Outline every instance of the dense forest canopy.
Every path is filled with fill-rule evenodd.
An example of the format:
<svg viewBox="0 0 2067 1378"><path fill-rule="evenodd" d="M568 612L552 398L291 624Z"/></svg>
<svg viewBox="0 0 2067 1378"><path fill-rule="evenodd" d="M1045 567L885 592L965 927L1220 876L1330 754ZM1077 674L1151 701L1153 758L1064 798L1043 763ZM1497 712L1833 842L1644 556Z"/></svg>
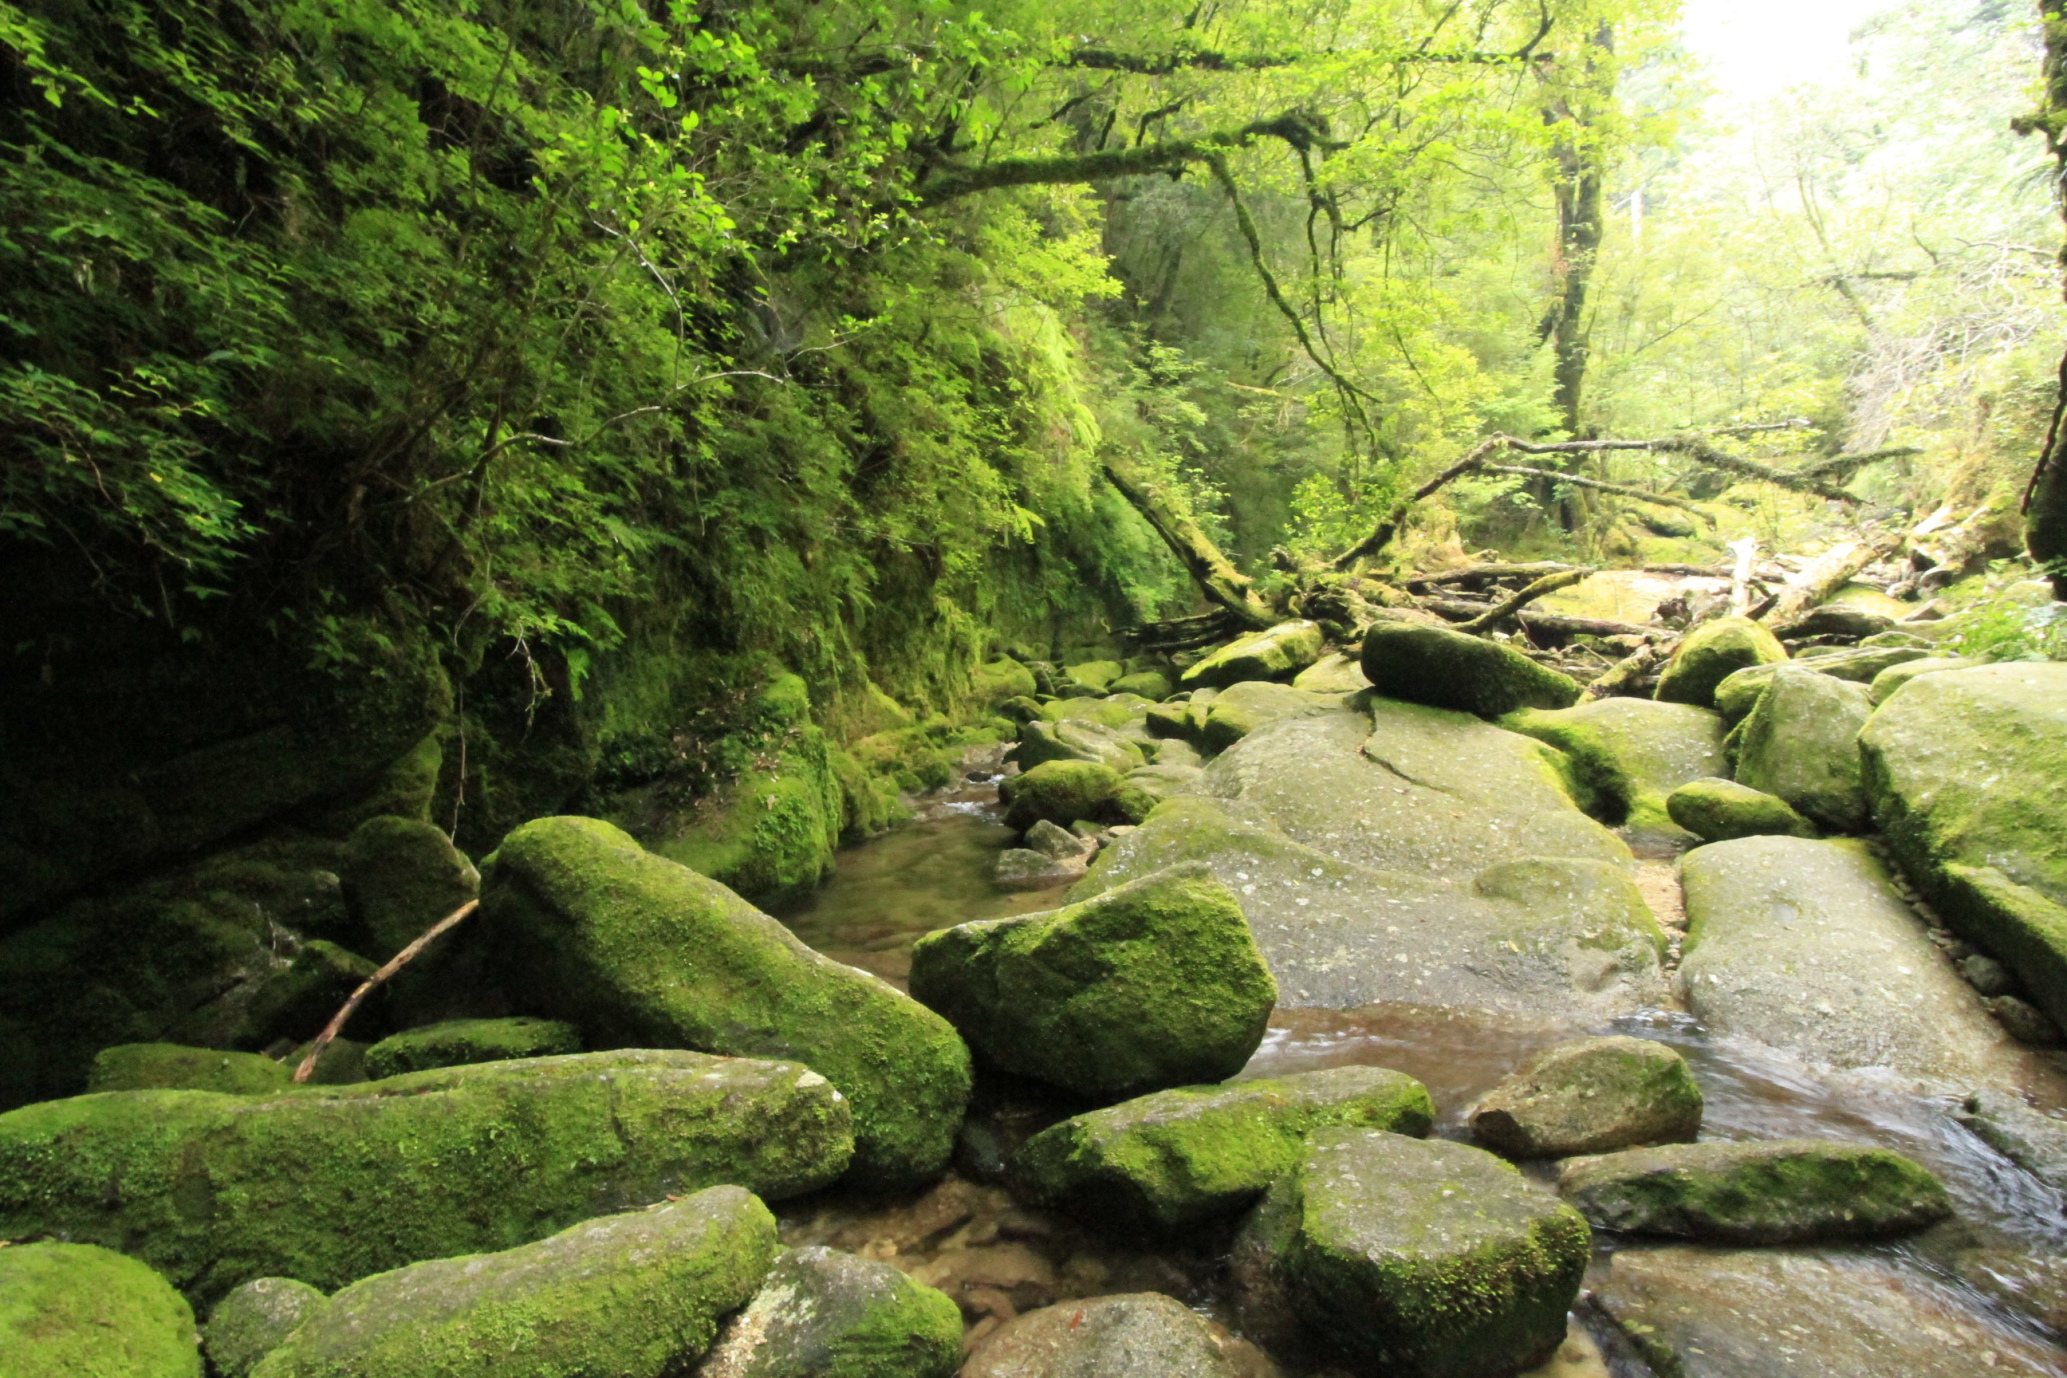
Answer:
<svg viewBox="0 0 2067 1378"><path fill-rule="evenodd" d="M2012 512L2047 427L2059 323L2045 147L2009 129L2034 103L2037 18L2019 5L1928 0L1892 7L1854 36L1854 74L1756 106L1712 100L1663 0L1323 0L1310 4L874 4L56 0L0 6L5 447L0 535L14 588L16 669L46 682L88 624L124 628L125 645L270 643L340 673L420 642L464 675L486 664L526 715L634 662L611 653L645 633L724 656L762 651L845 694L873 679L914 702L950 709L988 638L1068 639L1197 606L1177 527L1226 552L1241 585L1352 557L1377 517L1484 436L1560 439L1728 431L1737 453L1792 463L1875 455L1847 470L1874 503ZM1477 473L1449 487L1417 537L1581 556L1630 555L1675 527L1669 510L1542 477ZM1609 484L1713 497L1715 475L1671 452L1545 461Z"/></svg>

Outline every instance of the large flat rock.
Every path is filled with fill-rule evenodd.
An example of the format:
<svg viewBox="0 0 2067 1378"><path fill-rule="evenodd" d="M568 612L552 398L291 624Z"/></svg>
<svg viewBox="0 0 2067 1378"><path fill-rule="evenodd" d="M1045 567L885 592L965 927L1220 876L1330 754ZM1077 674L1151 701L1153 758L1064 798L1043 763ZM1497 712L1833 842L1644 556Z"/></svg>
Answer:
<svg viewBox="0 0 2067 1378"><path fill-rule="evenodd" d="M1768 836L1711 844L1687 853L1681 864L1689 923L1680 977L1690 1009L1716 1034L1754 1039L1820 1066L1841 1069L1885 1066L1906 1074L1967 1084L2014 1081L2020 1060L2010 1042L1926 936L1923 924L1895 892L1882 865L1861 844Z"/></svg>
<svg viewBox="0 0 2067 1378"><path fill-rule="evenodd" d="M1607 1279L1594 1289L1595 1300L1626 1330L1657 1373L1697 1378L2001 1378L2005 1375L2058 1375L2067 1371L2056 1348L1982 1322L1948 1290L1876 1258L1778 1250L1715 1251L1675 1247L1616 1253Z"/></svg>
<svg viewBox="0 0 2067 1378"><path fill-rule="evenodd" d="M1254 804L1188 795L1162 803L1140 828L1106 849L1070 898L1083 899L1179 862L1202 861L1233 891L1279 987L1279 1005L1351 1008L1382 1001L1458 1009L1490 1010L1590 1024L1664 999L1663 933L1622 865L1597 859L1523 858L1494 863L1463 882L1359 865L1293 840Z"/></svg>

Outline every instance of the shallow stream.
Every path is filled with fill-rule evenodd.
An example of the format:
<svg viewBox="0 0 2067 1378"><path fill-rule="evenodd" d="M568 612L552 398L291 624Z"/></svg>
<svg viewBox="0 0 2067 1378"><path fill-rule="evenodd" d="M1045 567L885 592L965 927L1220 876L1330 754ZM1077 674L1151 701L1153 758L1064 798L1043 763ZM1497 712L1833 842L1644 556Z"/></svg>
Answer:
<svg viewBox="0 0 2067 1378"><path fill-rule="evenodd" d="M2067 1373L2067 1357L2043 1331L1960 1281L1950 1262L1955 1253L1982 1245L2067 1253L2067 1200L2018 1168L1956 1122L1956 1099L1891 1075L1822 1076L1761 1047L1711 1037L1684 1011L1652 1009L1599 1029L1473 1016L1406 1004L1351 1009L1280 1008L1241 1078L1266 1077L1354 1064L1394 1068L1422 1080L1438 1107L1437 1135L1468 1141L1465 1114L1474 1101L1537 1050L1584 1033L1624 1033L1665 1042L1685 1055L1705 1095L1704 1139L1755 1140L1810 1138L1880 1145L1908 1154L1940 1175L1957 1207L1953 1220L1902 1243L1817 1252L1877 1259L1902 1275L1937 1308L1975 1323L2023 1358L2022 1372ZM782 1222L788 1243L824 1243L888 1261L957 1297L969 1321L971 1344L1020 1311L1071 1299L1148 1289L1173 1294L1233 1329L1220 1278L1229 1230L1176 1241L1122 1241L1019 1207L997 1182L1002 1159L1018 1141L1075 1110L1023 1085L983 1077L951 1176L918 1199L867 1200L834 1193L790 1203ZM955 923L1054 908L1068 886L1012 891L991 881L994 859L1014 838L1000 817L993 763L980 762L950 789L918 801L915 819L840 854L836 872L819 891L777 915L812 947L904 986L918 936ZM1564 1351L1529 1378L1650 1375L1606 1317L1582 1302ZM1246 1378L1310 1371L1230 1338L1230 1353ZM1669 920L1678 899L1668 862L1642 861L1646 896ZM1645 1246L1597 1234L1595 1279L1616 1249ZM1555 1169L1532 1165L1524 1169L1549 1189Z"/></svg>

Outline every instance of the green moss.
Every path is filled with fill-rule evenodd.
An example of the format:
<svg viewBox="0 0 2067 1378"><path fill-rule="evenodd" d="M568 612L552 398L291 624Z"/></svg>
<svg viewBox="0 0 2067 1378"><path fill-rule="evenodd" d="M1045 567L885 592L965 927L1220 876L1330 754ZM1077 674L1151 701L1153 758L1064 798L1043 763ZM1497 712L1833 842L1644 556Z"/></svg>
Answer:
<svg viewBox="0 0 2067 1378"><path fill-rule="evenodd" d="M1293 1309L1317 1339L1365 1368L1442 1378L1467 1378L1519 1371L1546 1360L1566 1335L1566 1318L1590 1256L1590 1234L1582 1217L1530 1186L1512 1166L1467 1145L1327 1127L1311 1136L1301 1167L1274 1186L1250 1228L1260 1237L1246 1243L1269 1258L1269 1270L1285 1282Z"/></svg>
<svg viewBox="0 0 2067 1378"><path fill-rule="evenodd" d="M581 1050L580 1032L572 1025L558 1021L520 1017L514 1018L447 1021L393 1035L365 1050L365 1068L368 1076L377 1079L443 1067L574 1053Z"/></svg>
<svg viewBox="0 0 2067 1378"><path fill-rule="evenodd" d="M1734 776L1739 783L1780 797L1792 807L1824 828L1849 832L1862 830L1869 820L1869 806L1862 786L1858 735L1873 709L1866 686L1832 678L1797 663L1783 667L1735 730Z"/></svg>
<svg viewBox="0 0 2067 1378"><path fill-rule="evenodd" d="M305 944L287 968L264 979L249 999L240 1028L233 1034L233 1041L246 1048L263 1047L278 1039L310 1037L319 1032L355 990L378 969L377 964L328 940L316 939ZM384 1017L387 1002L377 994L355 1018L356 1029L378 1028Z"/></svg>
<svg viewBox="0 0 2067 1378"><path fill-rule="evenodd" d="M1000 795L1007 806L1005 822L1021 831L1044 819L1065 827L1080 819L1109 823L1137 822L1146 812L1138 800L1129 799L1127 782L1118 771L1106 765L1078 760L1048 760L1001 782Z"/></svg>
<svg viewBox="0 0 2067 1378"><path fill-rule="evenodd" d="M1506 645L1446 629L1407 623L1378 622L1367 631L1360 656L1363 672L1379 695L1493 718L1523 708L1565 708L1580 698L1580 686L1569 677L1540 665Z"/></svg>
<svg viewBox="0 0 2067 1378"><path fill-rule="evenodd" d="M1286 1077L1162 1091L1065 1120L1028 1139L1011 1161L1012 1182L1018 1195L1041 1206L1072 1211L1107 1229L1176 1231L1249 1206L1275 1180L1299 1164L1307 1135L1323 1125L1347 1125L1420 1137L1429 1132L1435 1112L1425 1087L1402 1073L1377 1068L1343 1067Z"/></svg>
<svg viewBox="0 0 2067 1378"><path fill-rule="evenodd" d="M1559 1189L1595 1226L1624 1232L1681 1236L1717 1243L1757 1245L1880 1238L1909 1233L1949 1216L1951 1204L1940 1182L1924 1167L1893 1151L1845 1144L1782 1141L1751 1143L1714 1142L1647 1149L1568 1161L1560 1172Z"/></svg>
<svg viewBox="0 0 2067 1378"><path fill-rule="evenodd" d="M628 835L597 819L549 818L528 823L504 840L484 889L484 918L511 992L525 1006L576 1022L592 1043L692 1047L714 1052L802 1059L833 1082L854 1105L856 1179L879 1185L916 1183L937 1174L948 1158L970 1089L968 1051L945 1021L875 977L818 955L723 885L638 847Z"/></svg>
<svg viewBox="0 0 2067 1378"><path fill-rule="evenodd" d="M1817 827L1781 798L1723 778L1704 778L1683 784L1667 798L1667 808L1673 822L1706 841L1713 842L1758 835L1783 835L1811 838L1819 836Z"/></svg>
<svg viewBox="0 0 2067 1378"><path fill-rule="evenodd" d="M1626 1036L1609 1036L1558 1045L1538 1055L1485 1096L1471 1112L1470 1121L1475 1136L1489 1148L1514 1158L1540 1158L1604 1152L1634 1145L1691 1141L1699 1130L1704 1106L1701 1092L1681 1055L1666 1045Z"/></svg>
<svg viewBox="0 0 2067 1378"><path fill-rule="evenodd" d="M370 950L383 962L478 893L479 875L466 857L458 852L439 828L424 820L383 814L358 825L347 841L340 873L345 901L353 917L370 937ZM433 951L417 958L417 964L437 955Z"/></svg>
<svg viewBox="0 0 2067 1378"><path fill-rule="evenodd" d="M1309 715L1333 706L1340 701L1332 696L1311 693L1285 685L1259 681L1245 681L1217 693L1204 707L1202 719L1194 717L1197 728L1192 739L1203 752L1221 752L1251 733L1282 719Z"/></svg>
<svg viewBox="0 0 2067 1378"><path fill-rule="evenodd" d="M1161 1088L1221 1080L1241 1069L1258 1044L1278 992L1233 894L1200 863L1169 868L1052 913L966 924L925 935L914 947L911 987L916 996L947 1016L977 1050L998 1066L1087 1096L1110 1100Z"/></svg>
<svg viewBox="0 0 2067 1378"><path fill-rule="evenodd" d="M219 1378L247 1378L260 1361L283 1344L300 1324L327 1308L329 1299L320 1291L294 1279L271 1277L255 1279L234 1289L213 1307L203 1334L203 1348L212 1369Z"/></svg>
<svg viewBox="0 0 2067 1378"><path fill-rule="evenodd" d="M1114 681L1110 687L1112 693L1119 694L1123 693L1138 695L1151 701L1159 701L1169 696L1174 689L1170 679L1158 670L1145 670L1126 675Z"/></svg>
<svg viewBox="0 0 2067 1378"><path fill-rule="evenodd" d="M545 1239L503 1251L424 1262L364 1280L346 1289L254 1370L254 1378L497 1378L513 1373L611 1375L615 1378L664 1378L685 1372L709 1347L722 1317L752 1296L778 1250L775 1221L761 1202L737 1186L719 1186L642 1210L590 1220Z"/></svg>
<svg viewBox="0 0 2067 1378"><path fill-rule="evenodd" d="M1502 717L1498 725L1546 743L1562 752L1569 764L1575 797L1590 814L1610 824L1652 829L1669 825L1665 800L1672 790L1686 781L1715 773L1723 767L1722 731L1716 714L1692 706L1616 697L1562 710L1524 709Z"/></svg>
<svg viewBox="0 0 2067 1378"><path fill-rule="evenodd" d="M1238 639L1220 648L1185 669L1180 677L1180 688L1224 687L1243 681L1287 680L1314 663L1320 657L1324 640L1320 627L1314 622L1301 620L1282 624Z"/></svg>
<svg viewBox="0 0 2067 1378"><path fill-rule="evenodd" d="M972 687L972 697L979 706L988 709L995 708L1016 697L1031 696L1038 692L1033 672L1015 659L999 658L978 667Z"/></svg>
<svg viewBox="0 0 2067 1378"><path fill-rule="evenodd" d="M1787 651L1768 629L1746 617L1724 617L1703 624L1681 640L1661 675L1654 697L1659 701L1691 704L1702 707L1716 706L1716 689L1727 676L1743 668L1786 661Z"/></svg>
<svg viewBox="0 0 2067 1378"><path fill-rule="evenodd" d="M193 1314L186 1301L147 1265L107 1249L79 1243L33 1243L0 1248L0 1372L11 1378L201 1378L202 1366Z"/></svg>
<svg viewBox="0 0 2067 1378"><path fill-rule="evenodd" d="M238 1094L261 1094L283 1090L290 1084L292 1068L262 1055L185 1047L172 1043L122 1044L98 1053L86 1088L90 1092L153 1089L185 1089Z"/></svg>
<svg viewBox="0 0 2067 1378"><path fill-rule="evenodd" d="M255 1277L291 1276L327 1290L411 1261L524 1243L596 1214L719 1183L742 1183L774 1199L825 1186L846 1167L852 1144L850 1110L825 1081L795 1063L725 1061L693 1053L646 1050L442 1069L351 1087L303 1089L264 1099L193 1091L116 1092L43 1103L0 1115L0 1238L45 1233L124 1246L201 1302Z"/></svg>
<svg viewBox="0 0 2067 1378"><path fill-rule="evenodd" d="M785 1251L775 1262L753 1301L729 1322L700 1372L732 1378L948 1378L961 1366L963 1326L959 1307L946 1294L913 1281L887 1263L863 1259L818 1245Z"/></svg>

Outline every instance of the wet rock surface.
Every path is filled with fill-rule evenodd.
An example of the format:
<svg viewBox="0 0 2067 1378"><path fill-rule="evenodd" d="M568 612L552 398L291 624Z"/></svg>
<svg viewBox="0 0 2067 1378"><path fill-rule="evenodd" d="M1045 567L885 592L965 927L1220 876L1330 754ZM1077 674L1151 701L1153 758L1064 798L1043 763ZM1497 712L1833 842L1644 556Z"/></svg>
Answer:
<svg viewBox="0 0 2067 1378"><path fill-rule="evenodd" d="M1754 1039L1830 1068L1890 1067L1911 1075L1982 1084L2010 1083L2020 1070L2007 1039L1927 938L1921 921L1894 889L1884 869L1861 844L1759 836L1712 844L1687 853L1681 864L1689 923L1680 977L1689 1008L1715 1032Z"/></svg>
<svg viewBox="0 0 2067 1378"><path fill-rule="evenodd" d="M1702 1095L1682 1055L1662 1044L1625 1035L1581 1040L1557 1046L1534 1058L1480 1101L1470 1113L1471 1130L1482 1145L1512 1158L1541 1158L1600 1153L1629 1146L1691 1141L1699 1131L1703 1107Z"/></svg>
<svg viewBox="0 0 2067 1378"><path fill-rule="evenodd" d="M961 1371L963 1378L1237 1378L1237 1371L1222 1353L1221 1343L1206 1320L1172 1298L1155 1293L1108 1296L1040 1309L1012 1320L986 1339L971 1355Z"/></svg>
<svg viewBox="0 0 2067 1378"><path fill-rule="evenodd" d="M727 1320L695 1378L813 1378L834 1374L844 1378L949 1378L963 1358L961 1313L947 1295L911 1281L893 1267L819 1246L809 1246L780 1254L750 1303Z"/></svg>
<svg viewBox="0 0 2067 1378"><path fill-rule="evenodd" d="M1940 1182L1920 1165L1889 1150L1848 1145L1795 1141L1771 1143L1701 1143L1642 1149L1568 1160L1560 1169L1558 1189L1595 1227L1627 1233L1677 1236L1724 1244L1780 1244L1872 1239L1912 1233L1945 1218L1953 1209Z"/></svg>
<svg viewBox="0 0 2067 1378"><path fill-rule="evenodd" d="M1594 1295L1604 1312L1622 1326L1656 1371L1694 1378L1862 1378L1866 1375L1902 1375L1906 1378L1985 1378L1989 1375L2059 1375L2063 1370L2059 1351L2026 1335L1978 1320L1947 1287L1877 1258L1772 1250L1722 1252L1675 1247L1618 1252Z"/></svg>

